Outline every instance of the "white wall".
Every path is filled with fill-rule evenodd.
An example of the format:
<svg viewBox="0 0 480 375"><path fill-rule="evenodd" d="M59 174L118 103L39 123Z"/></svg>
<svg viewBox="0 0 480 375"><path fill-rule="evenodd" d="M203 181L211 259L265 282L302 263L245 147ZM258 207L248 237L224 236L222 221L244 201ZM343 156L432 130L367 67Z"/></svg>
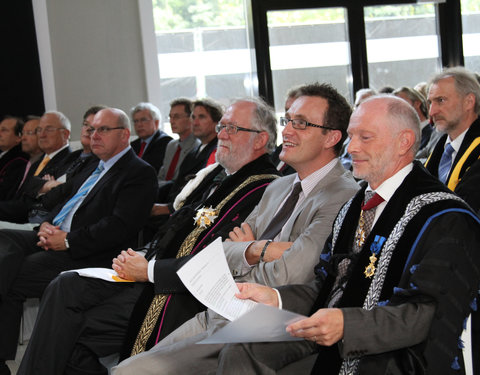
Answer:
<svg viewBox="0 0 480 375"><path fill-rule="evenodd" d="M155 91L155 84L147 85L147 69L153 70L153 76L158 75L158 62L146 61L143 45L149 33L153 34L153 19L151 25L148 18L151 1L146 0L33 0L45 100L46 110L55 109L65 113L72 123L72 140L78 140L83 113L90 105L101 104L120 108L127 112L132 106L141 101L151 101Z"/></svg>

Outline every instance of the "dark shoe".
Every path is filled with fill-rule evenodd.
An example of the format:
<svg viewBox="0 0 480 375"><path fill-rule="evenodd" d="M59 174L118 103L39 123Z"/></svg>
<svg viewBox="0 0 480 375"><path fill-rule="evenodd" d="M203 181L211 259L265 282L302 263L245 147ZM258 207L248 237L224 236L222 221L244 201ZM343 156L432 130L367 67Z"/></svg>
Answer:
<svg viewBox="0 0 480 375"><path fill-rule="evenodd" d="M0 360L0 375L11 375L10 369L9 368L6 364L4 360Z"/></svg>

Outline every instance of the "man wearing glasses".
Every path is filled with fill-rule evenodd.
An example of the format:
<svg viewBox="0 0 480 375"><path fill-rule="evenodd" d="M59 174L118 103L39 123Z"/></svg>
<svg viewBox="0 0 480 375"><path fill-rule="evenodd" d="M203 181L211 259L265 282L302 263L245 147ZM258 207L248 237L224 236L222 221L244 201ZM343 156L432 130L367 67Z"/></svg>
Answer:
<svg viewBox="0 0 480 375"><path fill-rule="evenodd" d="M302 87L302 95L296 99L281 122L283 126L283 147L279 158L294 168L297 173L275 180L266 190L260 202L241 226L235 228L223 244L230 271L237 282L255 282L269 286L308 283L314 279L314 272L305 272L305 267L318 259L321 249L329 234L333 221L342 205L359 189L351 174L343 168L337 157L346 136L346 131L351 110L345 99L332 86L321 84L311 84ZM167 373L192 374L214 372L217 365L216 359L223 345L195 345L229 321L210 310L197 314L148 351L129 358L113 369L113 374L144 374ZM232 159L241 158L241 152L231 147L228 135L240 131L248 135L255 128L244 131L242 124L224 116L218 126L218 153L227 152Z"/></svg>
<svg viewBox="0 0 480 375"><path fill-rule="evenodd" d="M163 131L161 113L157 107L150 103L142 102L131 109L131 116L138 139L132 142L131 145L137 156L141 158L154 167L157 173L162 166L167 145L173 139Z"/></svg>
<svg viewBox="0 0 480 375"><path fill-rule="evenodd" d="M91 137L90 147L100 161L81 171L84 179L74 178L64 183L65 200L53 209L47 221L42 223L38 231L0 230L0 329L2 333L0 340L0 370L6 371L5 360L14 358L16 349L23 302L26 298L40 297L49 282L61 272L73 268L109 266L118 249L136 245L137 233L146 221L155 197L157 186L156 175L152 167L137 157L129 145L130 131L130 123L126 114L119 109L109 108L96 113L92 126L87 130ZM68 132L63 128L39 125L37 133L45 139L42 143L42 147L54 138L55 133Z"/></svg>

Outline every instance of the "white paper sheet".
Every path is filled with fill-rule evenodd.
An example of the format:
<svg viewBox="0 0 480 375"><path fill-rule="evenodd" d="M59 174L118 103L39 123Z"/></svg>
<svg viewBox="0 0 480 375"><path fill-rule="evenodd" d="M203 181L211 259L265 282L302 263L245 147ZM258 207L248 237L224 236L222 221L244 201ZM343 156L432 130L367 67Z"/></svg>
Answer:
<svg viewBox="0 0 480 375"><path fill-rule="evenodd" d="M264 342L287 341L300 341L304 338L293 337L285 330L288 325L306 317L286 310L280 310L274 307L261 304L257 304L254 308L234 321L229 323L217 331L209 337L197 343L200 344L238 343L247 342Z"/></svg>
<svg viewBox="0 0 480 375"><path fill-rule="evenodd" d="M219 238L190 260L181 268L176 272L187 288L199 301L219 314L230 320L234 320L254 307L256 303L250 300L240 300L234 296L239 291L230 272L225 256L221 239Z"/></svg>

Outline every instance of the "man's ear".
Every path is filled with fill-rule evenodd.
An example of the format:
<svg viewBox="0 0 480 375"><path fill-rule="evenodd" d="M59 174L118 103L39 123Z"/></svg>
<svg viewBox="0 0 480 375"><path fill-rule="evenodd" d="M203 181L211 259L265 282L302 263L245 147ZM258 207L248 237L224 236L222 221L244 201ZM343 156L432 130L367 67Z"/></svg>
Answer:
<svg viewBox="0 0 480 375"><path fill-rule="evenodd" d="M341 141L342 137L342 132L339 130L330 130L328 131L327 132L327 139L325 143L325 146L328 148L332 148Z"/></svg>
<svg viewBox="0 0 480 375"><path fill-rule="evenodd" d="M254 144L254 148L255 150L259 150L263 148L267 145L269 138L269 136L267 132L265 131L260 132L262 133L257 133L257 136L255 137Z"/></svg>
<svg viewBox="0 0 480 375"><path fill-rule="evenodd" d="M403 155L410 151L413 146L415 143L415 134L413 130L409 129L404 129L406 130L401 131L398 136L397 139L399 143L399 151L401 155Z"/></svg>

